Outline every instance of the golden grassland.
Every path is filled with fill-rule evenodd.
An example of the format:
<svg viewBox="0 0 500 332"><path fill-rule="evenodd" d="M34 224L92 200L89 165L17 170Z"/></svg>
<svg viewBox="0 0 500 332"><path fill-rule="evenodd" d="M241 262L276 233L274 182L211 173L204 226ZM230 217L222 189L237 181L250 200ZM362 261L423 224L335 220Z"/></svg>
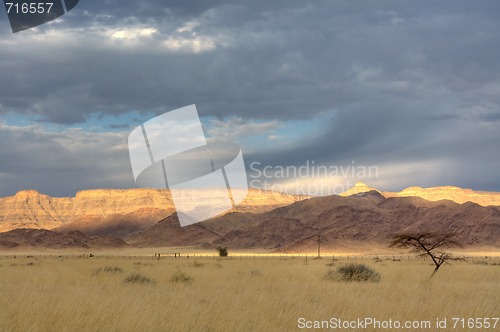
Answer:
<svg viewBox="0 0 500 332"><path fill-rule="evenodd" d="M389 256L376 259L367 256L345 257L316 259L301 257L236 256L224 258L210 256L170 257L97 256L54 254L28 256L13 253L0 256L0 331L289 331L298 330L298 318L310 321L337 318L344 320L371 317L381 320L422 320L435 322L437 318L448 318L448 330L459 331L450 327L452 317L500 317L500 257L477 257L466 262L457 261L443 267L433 278L429 278L434 268L428 260L404 256L393 259ZM382 276L379 282L347 283L322 279L326 272L341 265L352 262L363 263L374 269Z"/></svg>

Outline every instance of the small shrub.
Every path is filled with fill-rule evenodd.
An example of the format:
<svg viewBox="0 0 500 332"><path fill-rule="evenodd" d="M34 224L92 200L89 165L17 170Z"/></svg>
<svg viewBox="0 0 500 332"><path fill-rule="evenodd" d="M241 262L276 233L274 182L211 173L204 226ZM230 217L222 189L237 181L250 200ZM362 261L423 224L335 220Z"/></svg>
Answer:
<svg viewBox="0 0 500 332"><path fill-rule="evenodd" d="M204 265L203 263L196 261L193 262L193 267L203 267Z"/></svg>
<svg viewBox="0 0 500 332"><path fill-rule="evenodd" d="M133 265L139 266L143 265L141 266L153 266L153 265L152 263L148 263L134 262Z"/></svg>
<svg viewBox="0 0 500 332"><path fill-rule="evenodd" d="M98 275L103 272L108 273L114 274L117 273L122 273L123 271L124 270L116 266L104 266L106 267L99 268L95 270L93 274L96 275Z"/></svg>
<svg viewBox="0 0 500 332"><path fill-rule="evenodd" d="M173 282L189 283L192 282L193 279L191 277L184 273L180 271L176 271L172 276L170 280Z"/></svg>
<svg viewBox="0 0 500 332"><path fill-rule="evenodd" d="M216 249L218 252L220 257L226 257L228 256L228 252L226 247L220 246L219 245Z"/></svg>
<svg viewBox="0 0 500 332"><path fill-rule="evenodd" d="M140 274L133 274L129 276L125 279L126 284L127 283L142 284L153 284L157 283L152 279L148 277L144 276Z"/></svg>
<svg viewBox="0 0 500 332"><path fill-rule="evenodd" d="M486 261L474 261L473 264L480 265L488 265L490 264Z"/></svg>
<svg viewBox="0 0 500 332"><path fill-rule="evenodd" d="M254 277L262 277L262 273L260 271L256 270L252 270L251 272L251 276Z"/></svg>
<svg viewBox="0 0 500 332"><path fill-rule="evenodd" d="M122 273L123 271L124 270L120 268L115 266L107 266L103 268L104 273L105 272L118 273Z"/></svg>
<svg viewBox="0 0 500 332"><path fill-rule="evenodd" d="M322 278L326 280L331 280L347 282L352 282L350 281L358 282L365 281L376 282L380 281L381 278L379 274L368 266L361 264L350 264L341 266L334 270L329 270Z"/></svg>

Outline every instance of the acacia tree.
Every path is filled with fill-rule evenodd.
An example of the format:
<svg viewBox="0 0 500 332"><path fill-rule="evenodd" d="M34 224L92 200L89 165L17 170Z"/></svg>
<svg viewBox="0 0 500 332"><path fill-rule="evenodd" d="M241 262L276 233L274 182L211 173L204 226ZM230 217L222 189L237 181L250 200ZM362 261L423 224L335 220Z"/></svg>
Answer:
<svg viewBox="0 0 500 332"><path fill-rule="evenodd" d="M450 260L455 260L459 259L452 256L452 255L442 250L443 248L456 247L462 247L462 244L456 239L456 235L453 233L443 233L445 234L428 232L417 232L413 233L403 233L394 235L389 247L410 248L410 252L416 253L419 257L428 256L431 258L435 266L434 270L431 277L436 273L443 264Z"/></svg>

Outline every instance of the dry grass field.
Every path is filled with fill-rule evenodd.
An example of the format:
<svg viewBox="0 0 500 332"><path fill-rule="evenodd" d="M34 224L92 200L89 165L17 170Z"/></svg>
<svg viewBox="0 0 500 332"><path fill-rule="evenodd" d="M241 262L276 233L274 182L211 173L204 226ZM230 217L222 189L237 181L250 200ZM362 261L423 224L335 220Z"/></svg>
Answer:
<svg viewBox="0 0 500 332"><path fill-rule="evenodd" d="M429 321L433 324L429 331L435 331L436 318L447 319L447 330L470 330L452 328L452 318L500 317L500 258L476 259L444 266L433 278L429 278L433 268L427 260L401 258L401 260L364 258L350 258L350 262L364 263L380 274L380 282L338 282L321 278L329 271L348 262L345 257L334 261L330 258L306 260L302 257L192 257L188 258L118 257L37 256L9 255L0 256L0 331L288 331L299 330L299 317L307 321L338 319L347 320L370 317L380 320ZM409 329L420 332L424 328ZM375 329L367 325L366 331ZM495 329L500 330L500 322Z"/></svg>

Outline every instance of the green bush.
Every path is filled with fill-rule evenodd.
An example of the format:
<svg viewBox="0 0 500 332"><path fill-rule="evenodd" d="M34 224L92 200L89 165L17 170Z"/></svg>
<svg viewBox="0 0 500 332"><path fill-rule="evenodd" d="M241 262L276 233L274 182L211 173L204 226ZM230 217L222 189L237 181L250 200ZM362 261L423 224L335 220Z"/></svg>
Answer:
<svg viewBox="0 0 500 332"><path fill-rule="evenodd" d="M337 281L350 282L352 281L357 282L368 281L373 282L377 282L381 280L380 274L375 271L369 267L365 265L361 264L349 264L338 267L336 270L329 270L323 277L323 279L328 280L333 280Z"/></svg>

